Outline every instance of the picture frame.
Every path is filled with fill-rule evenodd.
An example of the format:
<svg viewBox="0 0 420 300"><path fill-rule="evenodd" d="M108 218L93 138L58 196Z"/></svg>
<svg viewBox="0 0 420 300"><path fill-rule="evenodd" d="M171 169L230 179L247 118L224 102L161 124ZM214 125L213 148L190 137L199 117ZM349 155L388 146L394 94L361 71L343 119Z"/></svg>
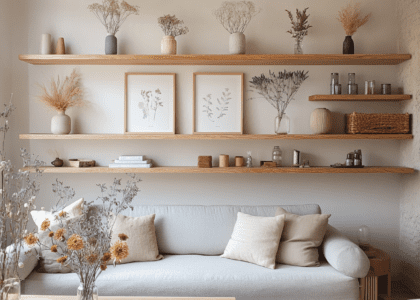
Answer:
<svg viewBox="0 0 420 300"><path fill-rule="evenodd" d="M125 93L124 116L124 134L169 134L175 134L176 110L176 73L135 73L129 72L125 74Z"/></svg>
<svg viewBox="0 0 420 300"><path fill-rule="evenodd" d="M236 134L240 135L243 134L243 116L244 86L244 73L193 73L193 134Z"/></svg>

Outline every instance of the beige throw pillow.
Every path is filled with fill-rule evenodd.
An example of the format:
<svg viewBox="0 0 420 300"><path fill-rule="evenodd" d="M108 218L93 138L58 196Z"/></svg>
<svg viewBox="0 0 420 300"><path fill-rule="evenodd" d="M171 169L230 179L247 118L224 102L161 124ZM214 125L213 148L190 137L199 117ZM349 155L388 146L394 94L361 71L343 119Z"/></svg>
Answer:
<svg viewBox="0 0 420 300"><path fill-rule="evenodd" d="M127 243L129 248L129 256L120 263L155 261L164 258L159 253L154 222L155 218L155 214L152 215L139 217L131 217L120 215L117 216L113 229L111 244L112 244L119 240L118 234L126 234L128 237Z"/></svg>
<svg viewBox="0 0 420 300"><path fill-rule="evenodd" d="M54 231L60 228L60 223L55 218L61 211L54 213L48 211L42 210L40 211L31 211L31 215L38 229L38 237L41 244L43 245L37 269L38 273L69 273L73 271L70 268L55 261L62 256L57 253L52 252L47 248L52 246L52 242L50 237L48 237L49 231L43 231L40 229L42 222L47 218L50 222L50 230ZM67 217L64 223L71 222L75 222L83 216L83 211L84 199L82 198L62 209L67 213Z"/></svg>
<svg viewBox="0 0 420 300"><path fill-rule="evenodd" d="M306 215L302 216L292 214L281 208L278 208L276 212L276 216L285 216L285 223L276 259L277 263L297 266L308 267L319 266L319 257L318 248L322 242L328 226L328 220L331 215L321 214Z"/></svg>
<svg viewBox="0 0 420 300"><path fill-rule="evenodd" d="M238 212L238 215L231 238L228 243L224 252L221 257L248 262L268 268L275 269L275 260L284 224L284 215L273 217L265 217L253 216Z"/></svg>

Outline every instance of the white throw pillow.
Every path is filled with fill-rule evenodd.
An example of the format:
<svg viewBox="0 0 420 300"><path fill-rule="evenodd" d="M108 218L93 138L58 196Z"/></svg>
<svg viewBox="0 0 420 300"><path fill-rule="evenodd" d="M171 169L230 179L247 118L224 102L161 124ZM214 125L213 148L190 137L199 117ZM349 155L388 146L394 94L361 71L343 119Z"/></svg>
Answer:
<svg viewBox="0 0 420 300"><path fill-rule="evenodd" d="M131 217L120 215L117 216L113 229L111 245L119 240L118 234L126 234L128 237L127 243L129 248L129 254L127 258L122 260L121 263L156 261L164 258L159 253L154 222L155 218L155 214L152 215L139 217ZM112 264L112 261L108 262Z"/></svg>
<svg viewBox="0 0 420 300"><path fill-rule="evenodd" d="M23 263L23 267L21 268L18 267L17 271L19 276L20 280L25 280L34 269L38 263L38 260L36 254L38 250L39 253L39 247L40 246L36 245L32 247L27 246L25 243L22 243L22 246L19 253L19 263ZM7 246L6 251L7 255L10 256L10 252L14 250L15 246L15 244L14 244ZM15 259L11 258L9 259L15 261L13 260Z"/></svg>
<svg viewBox="0 0 420 300"><path fill-rule="evenodd" d="M227 245L223 255L221 257L248 262L268 268L274 269L276 257L281 236L283 230L285 217L284 215L273 217L265 217L253 216L238 212L238 215L231 238Z"/></svg>
<svg viewBox="0 0 420 300"><path fill-rule="evenodd" d="M52 246L52 242L50 237L48 237L49 231L41 231L40 227L42 223L46 218L51 222L50 229L54 231L60 228L60 223L56 220L56 216L61 212L51 213L52 212L41 210L43 211L32 211L31 215L35 223L38 228L38 237L41 244L43 245L38 266L37 271L41 273L69 273L73 271L70 268L59 263L56 260L62 256L57 253L52 252L47 248ZM62 209L67 213L67 217L64 222L73 222L77 220L83 216L83 211L84 199L82 198Z"/></svg>

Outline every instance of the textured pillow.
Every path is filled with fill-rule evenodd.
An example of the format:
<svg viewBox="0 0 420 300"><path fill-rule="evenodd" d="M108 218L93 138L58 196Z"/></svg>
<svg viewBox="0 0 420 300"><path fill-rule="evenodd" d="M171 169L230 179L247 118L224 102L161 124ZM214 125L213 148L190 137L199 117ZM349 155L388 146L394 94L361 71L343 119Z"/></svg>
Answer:
<svg viewBox="0 0 420 300"><path fill-rule="evenodd" d="M40 242L43 246L40 255L37 271L40 273L69 273L73 271L70 268L61 264L56 261L61 256L57 253L54 253L47 249L52 246L52 242L50 237L48 237L49 231L42 231L40 227L42 223L46 218L51 222L50 229L53 231L58 230L60 226L58 220L57 222L55 218L59 212L53 214L52 212L41 210L43 211L32 211L31 214L33 219L35 223L38 228L38 237ZM84 200L85 199L81 198L63 209L67 214L66 222L72 222L76 221L83 216L83 208Z"/></svg>
<svg viewBox="0 0 420 300"><path fill-rule="evenodd" d="M155 218L155 214L152 215L139 217L131 217L120 215L117 216L114 224L111 242L112 244L119 240L118 234L126 234L128 237L127 243L129 248L129 254L127 258L122 260L121 263L155 261L164 258L159 253L154 222Z"/></svg>
<svg viewBox="0 0 420 300"><path fill-rule="evenodd" d="M275 267L275 261L284 224L284 215L273 217L265 217L253 216L238 212L238 215L231 238L228 243L224 252L221 257L253 263L264 267L274 269Z"/></svg>
<svg viewBox="0 0 420 300"><path fill-rule="evenodd" d="M301 216L289 213L285 210L279 207L276 211L276 216L285 216L285 223L276 259L277 263L297 266L308 267L319 266L319 255L317 247L321 245L328 226L328 220L331 215L319 214L307 215Z"/></svg>
<svg viewBox="0 0 420 300"><path fill-rule="evenodd" d="M23 243L19 254L19 263L23 263L23 268L18 268L17 271L20 280L22 280L26 279L36 266L38 264L38 260L36 254L39 250L39 246L37 245L30 247ZM16 244L11 244L13 245L9 245L6 249L6 253L9 259L14 261L14 257L10 257L10 252L14 251L15 245Z"/></svg>

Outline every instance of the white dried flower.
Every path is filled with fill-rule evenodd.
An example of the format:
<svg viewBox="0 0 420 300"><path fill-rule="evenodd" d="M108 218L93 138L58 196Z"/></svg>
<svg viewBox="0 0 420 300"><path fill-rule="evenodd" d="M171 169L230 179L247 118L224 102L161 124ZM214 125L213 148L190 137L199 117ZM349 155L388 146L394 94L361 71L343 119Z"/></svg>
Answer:
<svg viewBox="0 0 420 300"><path fill-rule="evenodd" d="M21 269L25 268L24 267L24 263L23 262L19 262L18 267Z"/></svg>
<svg viewBox="0 0 420 300"><path fill-rule="evenodd" d="M28 202L27 204L26 202L24 205L25 208L28 208L29 206Z"/></svg>

